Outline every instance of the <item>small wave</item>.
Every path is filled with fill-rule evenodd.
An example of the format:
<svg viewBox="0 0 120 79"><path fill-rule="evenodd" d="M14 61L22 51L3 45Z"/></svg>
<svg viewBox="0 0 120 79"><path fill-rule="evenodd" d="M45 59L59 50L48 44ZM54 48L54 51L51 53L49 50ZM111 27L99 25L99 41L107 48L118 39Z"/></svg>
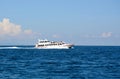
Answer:
<svg viewBox="0 0 120 79"><path fill-rule="evenodd" d="M0 47L0 49L16 49L20 47L13 46L11 47Z"/></svg>
<svg viewBox="0 0 120 79"><path fill-rule="evenodd" d="M18 47L14 46L12 47L6 47L9 48L20 48Z"/></svg>
<svg viewBox="0 0 120 79"><path fill-rule="evenodd" d="M0 46L0 49L36 49L34 47L26 46Z"/></svg>

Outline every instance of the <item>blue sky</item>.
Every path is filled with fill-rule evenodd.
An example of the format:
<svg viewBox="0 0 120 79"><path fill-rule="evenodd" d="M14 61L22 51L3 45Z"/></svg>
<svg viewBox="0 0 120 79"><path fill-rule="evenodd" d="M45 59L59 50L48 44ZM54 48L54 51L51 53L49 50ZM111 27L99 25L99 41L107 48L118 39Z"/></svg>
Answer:
<svg viewBox="0 0 120 79"><path fill-rule="evenodd" d="M46 38L50 40L60 41L62 40L66 42L73 43L79 45L120 45L120 0L18 0L0 0L0 44L3 45L9 45L14 44L12 45L34 44L36 43L38 38L42 39Z"/></svg>

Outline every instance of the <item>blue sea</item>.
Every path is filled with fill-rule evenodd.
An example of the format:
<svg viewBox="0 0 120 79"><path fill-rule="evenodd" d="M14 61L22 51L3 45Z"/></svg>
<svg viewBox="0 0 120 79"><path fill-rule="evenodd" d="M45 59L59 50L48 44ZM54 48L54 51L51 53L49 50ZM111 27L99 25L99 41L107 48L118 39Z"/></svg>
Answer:
<svg viewBox="0 0 120 79"><path fill-rule="evenodd" d="M120 79L120 46L74 46L74 48L70 49L37 49L32 46L0 46L0 79Z"/></svg>

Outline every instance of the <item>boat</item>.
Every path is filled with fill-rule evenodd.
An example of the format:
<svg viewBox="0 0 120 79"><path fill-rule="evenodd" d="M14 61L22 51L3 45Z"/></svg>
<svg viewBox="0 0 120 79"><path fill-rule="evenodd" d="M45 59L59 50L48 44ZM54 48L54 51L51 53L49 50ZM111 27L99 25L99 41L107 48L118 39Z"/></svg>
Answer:
<svg viewBox="0 0 120 79"><path fill-rule="evenodd" d="M73 44L69 44L62 41L59 42L55 41L50 41L46 39L44 40L38 40L38 41L35 46L36 48L45 49L68 49L73 47Z"/></svg>

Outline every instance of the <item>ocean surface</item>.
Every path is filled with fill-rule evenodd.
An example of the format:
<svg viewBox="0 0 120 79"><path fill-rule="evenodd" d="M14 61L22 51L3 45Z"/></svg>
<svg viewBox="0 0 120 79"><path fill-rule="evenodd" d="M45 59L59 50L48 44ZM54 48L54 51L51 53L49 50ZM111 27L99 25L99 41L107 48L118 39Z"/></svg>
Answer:
<svg viewBox="0 0 120 79"><path fill-rule="evenodd" d="M120 46L74 46L74 48L70 49L37 49L32 46L0 46L0 79L120 79Z"/></svg>

